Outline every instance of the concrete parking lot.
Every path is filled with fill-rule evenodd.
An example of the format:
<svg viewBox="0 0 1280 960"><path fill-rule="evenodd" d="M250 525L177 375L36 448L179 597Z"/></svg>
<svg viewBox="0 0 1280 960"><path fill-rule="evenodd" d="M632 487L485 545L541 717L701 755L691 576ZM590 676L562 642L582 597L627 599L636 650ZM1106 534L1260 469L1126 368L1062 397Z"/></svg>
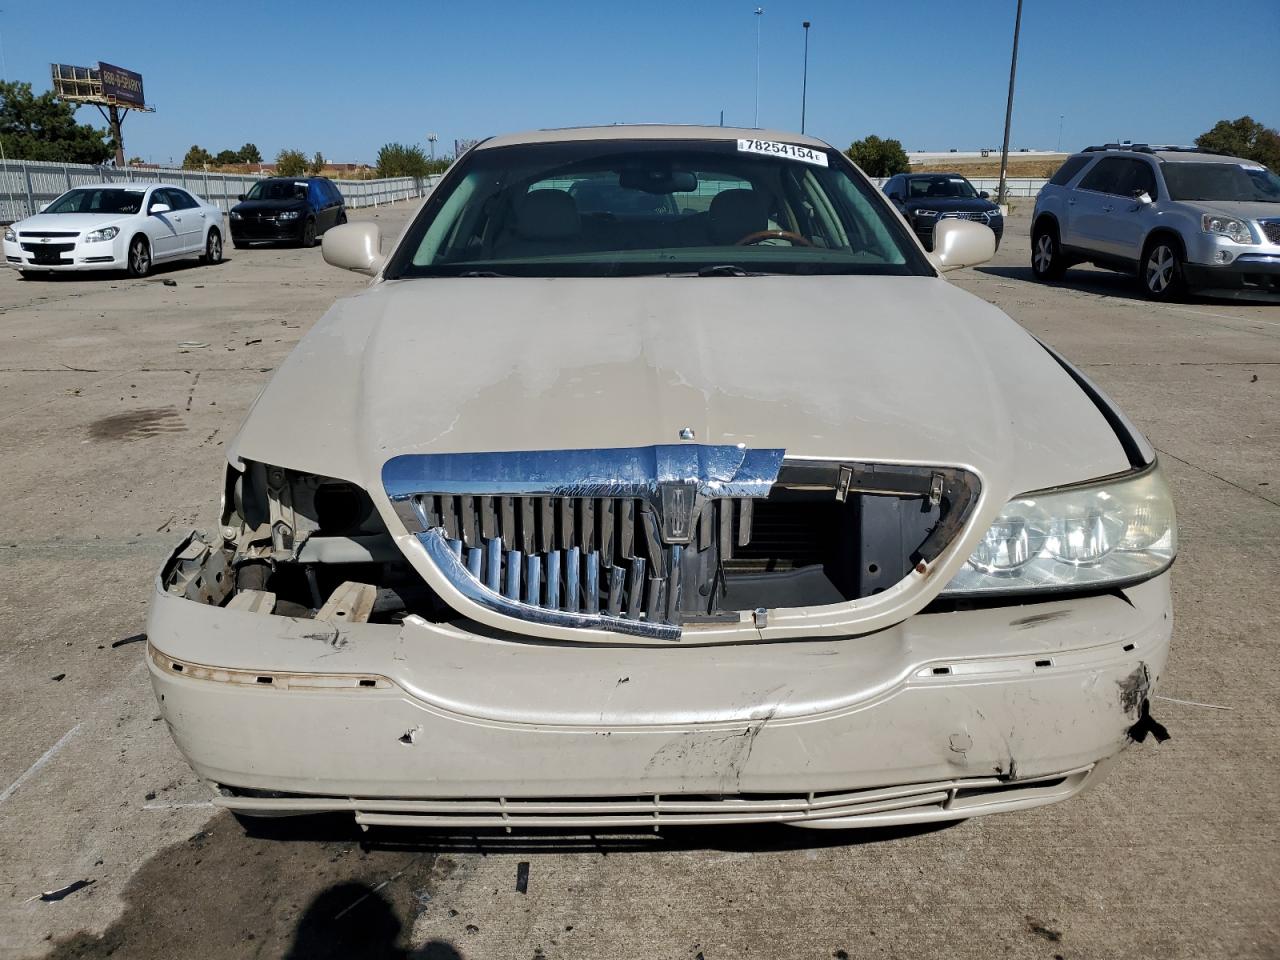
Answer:
<svg viewBox="0 0 1280 960"><path fill-rule="evenodd" d="M930 830L828 834L786 829L677 831L659 836L438 836L360 831L343 819L284 823L251 836L227 814L215 812L159 722L143 662L144 615L154 572L182 531L215 523L225 443L271 372L328 304L364 282L323 265L318 250L244 249L219 266L176 265L142 281L100 277L29 283L0 270L0 860L0 957L180 957L681 958L1137 958L1280 957L1280 549L1280 307L1204 301L1158 307L1141 299L1132 280L1090 269L1071 270L1061 286L1038 286L1030 277L1027 211L1012 216L995 262L955 278L1073 359L1120 404L1159 449L1179 505L1182 547L1174 578L1177 623L1172 662L1153 708L1173 739L1132 747L1106 783L1069 803ZM400 205L351 213L395 234L412 210ZM78 881L89 884L51 902L39 896Z"/></svg>

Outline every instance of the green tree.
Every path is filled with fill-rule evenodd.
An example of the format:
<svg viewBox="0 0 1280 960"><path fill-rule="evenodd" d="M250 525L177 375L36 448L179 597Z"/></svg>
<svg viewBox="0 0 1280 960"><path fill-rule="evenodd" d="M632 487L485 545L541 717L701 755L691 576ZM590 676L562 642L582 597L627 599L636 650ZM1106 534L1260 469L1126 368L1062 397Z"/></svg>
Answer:
<svg viewBox="0 0 1280 960"><path fill-rule="evenodd" d="M1254 120L1247 115L1233 121L1225 120L1218 121L1210 130L1196 138L1195 144L1203 149L1255 161L1268 167L1273 171L1280 172L1280 132Z"/></svg>
<svg viewBox="0 0 1280 960"><path fill-rule="evenodd" d="M308 172L313 176L319 175L323 170L326 164L325 158L321 152L317 151L314 155L308 166Z"/></svg>
<svg viewBox="0 0 1280 960"><path fill-rule="evenodd" d="M203 167L214 162L213 156L205 149L197 145L193 145L185 154L182 163L182 168L190 170L203 169Z"/></svg>
<svg viewBox="0 0 1280 960"><path fill-rule="evenodd" d="M306 173L308 165L308 159L302 151L293 149L281 149L276 158L276 173L281 176L290 177L300 176Z"/></svg>
<svg viewBox="0 0 1280 960"><path fill-rule="evenodd" d="M420 146L395 143L387 143L378 151L376 165L379 177L423 177L429 175L431 162Z"/></svg>
<svg viewBox="0 0 1280 960"><path fill-rule="evenodd" d="M242 163L262 163L262 156L257 146L251 142L243 145L238 152L238 160Z"/></svg>
<svg viewBox="0 0 1280 960"><path fill-rule="evenodd" d="M887 177L909 170L909 159L899 140L895 139L882 139L875 135L870 135L861 140L854 141L846 152L847 156L870 177Z"/></svg>
<svg viewBox="0 0 1280 960"><path fill-rule="evenodd" d="M114 153L107 131L76 122L74 105L56 99L50 91L35 97L28 82L0 82L0 133L6 156L10 158L96 164L107 161Z"/></svg>
<svg viewBox="0 0 1280 960"><path fill-rule="evenodd" d="M221 150L214 158L213 162L220 166L234 165L242 162L239 152L231 150Z"/></svg>

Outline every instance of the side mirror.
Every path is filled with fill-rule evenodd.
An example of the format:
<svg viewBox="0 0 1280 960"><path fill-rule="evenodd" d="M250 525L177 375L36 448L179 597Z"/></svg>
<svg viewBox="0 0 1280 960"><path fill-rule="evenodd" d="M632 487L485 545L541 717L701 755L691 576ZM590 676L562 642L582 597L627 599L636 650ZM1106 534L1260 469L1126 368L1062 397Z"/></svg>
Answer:
<svg viewBox="0 0 1280 960"><path fill-rule="evenodd" d="M902 193L894 191L887 194L888 198L895 202L899 203L903 201Z"/></svg>
<svg viewBox="0 0 1280 960"><path fill-rule="evenodd" d="M149 215L157 215L170 212L171 209L169 205L164 203L156 203L151 205L148 211Z"/></svg>
<svg viewBox="0 0 1280 960"><path fill-rule="evenodd" d="M1133 197L1137 202L1139 204L1143 206L1148 205L1154 202L1152 197L1144 190L1139 189L1134 192Z"/></svg>
<svg viewBox="0 0 1280 960"><path fill-rule="evenodd" d="M42 213L46 211L52 205L53 201L48 202L44 203L39 206L38 212Z"/></svg>
<svg viewBox="0 0 1280 960"><path fill-rule="evenodd" d="M246 199L246 195L242 193L238 195L237 199L240 201L245 201Z"/></svg>
<svg viewBox="0 0 1280 960"><path fill-rule="evenodd" d="M934 228L934 249L929 258L942 273L987 262L994 257L996 243L994 233L988 226L971 221L952 218L947 218L939 221Z"/></svg>
<svg viewBox="0 0 1280 960"><path fill-rule="evenodd" d="M978 196L982 199L990 199L990 194L986 191L980 191Z"/></svg>
<svg viewBox="0 0 1280 960"><path fill-rule="evenodd" d="M381 236L379 227L374 223L358 222L344 224L331 228L324 233L322 240L322 255L325 261L331 265L371 276L376 275L383 266L384 258L381 254Z"/></svg>

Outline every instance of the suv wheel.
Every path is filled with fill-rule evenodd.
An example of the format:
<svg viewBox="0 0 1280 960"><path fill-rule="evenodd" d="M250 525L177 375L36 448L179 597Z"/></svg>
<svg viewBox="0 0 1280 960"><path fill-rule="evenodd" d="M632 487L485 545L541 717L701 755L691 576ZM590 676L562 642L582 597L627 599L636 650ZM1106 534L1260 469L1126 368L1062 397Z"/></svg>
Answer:
<svg viewBox="0 0 1280 960"><path fill-rule="evenodd" d="M1177 299L1183 292L1182 258L1180 249L1172 239L1160 237L1149 244L1144 255L1140 275L1146 294L1152 299L1160 301L1169 301Z"/></svg>
<svg viewBox="0 0 1280 960"><path fill-rule="evenodd" d="M1066 268L1056 231L1053 227L1042 226L1033 234L1031 263L1034 276L1041 281L1054 281L1061 278Z"/></svg>

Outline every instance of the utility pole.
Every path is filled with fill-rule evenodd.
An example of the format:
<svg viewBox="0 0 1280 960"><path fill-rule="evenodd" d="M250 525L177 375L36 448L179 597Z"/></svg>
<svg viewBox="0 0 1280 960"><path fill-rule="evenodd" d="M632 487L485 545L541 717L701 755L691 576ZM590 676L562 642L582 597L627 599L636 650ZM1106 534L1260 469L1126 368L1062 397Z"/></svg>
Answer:
<svg viewBox="0 0 1280 960"><path fill-rule="evenodd" d="M811 25L811 21L805 20L802 24L804 32L804 60L802 86L802 111L800 131L803 135L805 129L807 98L807 66L808 52L809 30Z"/></svg>
<svg viewBox="0 0 1280 960"><path fill-rule="evenodd" d="M1060 153L1061 151L1062 133L1064 117L1066 115L1060 114L1060 119L1056 152Z"/></svg>
<svg viewBox="0 0 1280 960"><path fill-rule="evenodd" d="M1009 84L1001 159L1001 169L998 196L998 203L1003 204L1007 202L1007 170L1011 125L1012 108L1013 104L1022 4L1022 0L1017 0L1017 4L1011 61L1010 77Z"/></svg>
<svg viewBox="0 0 1280 960"><path fill-rule="evenodd" d="M753 14L756 18L757 28L755 90L755 105L753 119L753 127L758 128L759 124L758 118L760 75L760 30L761 18L764 12L763 7L756 7Z"/></svg>
<svg viewBox="0 0 1280 960"><path fill-rule="evenodd" d="M430 147L431 160L433 164L435 160L435 145L438 139L437 135L434 133L429 133L427 137Z"/></svg>

